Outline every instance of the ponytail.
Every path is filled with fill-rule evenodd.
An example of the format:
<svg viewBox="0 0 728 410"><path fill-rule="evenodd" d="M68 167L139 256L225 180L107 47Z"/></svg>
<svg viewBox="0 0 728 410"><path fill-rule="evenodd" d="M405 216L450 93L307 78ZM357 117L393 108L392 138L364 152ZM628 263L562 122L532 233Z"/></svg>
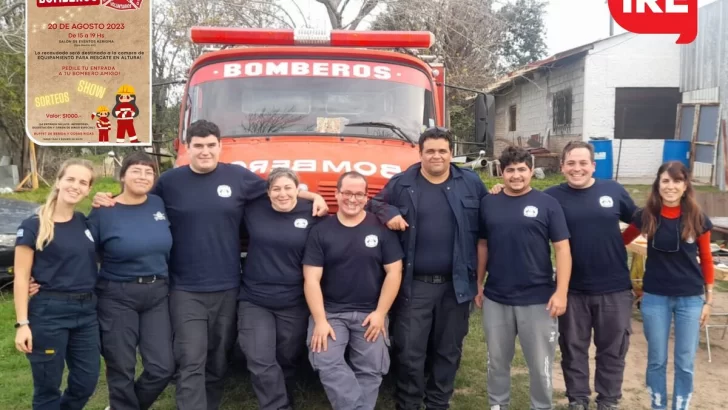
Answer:
<svg viewBox="0 0 728 410"><path fill-rule="evenodd" d="M53 218L59 194L58 182L64 177L66 169L70 166L75 165L83 166L91 172L91 178L88 184L92 185L94 180L94 170L93 165L89 160L72 158L63 162L58 172L56 180L49 195L48 196L45 203L38 208L37 213L39 220L39 228L36 241L36 250L41 251L54 239L54 222Z"/></svg>
<svg viewBox="0 0 728 410"><path fill-rule="evenodd" d="M39 220L39 229L36 241L36 248L38 251L42 251L46 245L52 241L54 236L54 225L53 216L58 196L58 188L54 186L46 201L46 203L39 207L37 213Z"/></svg>

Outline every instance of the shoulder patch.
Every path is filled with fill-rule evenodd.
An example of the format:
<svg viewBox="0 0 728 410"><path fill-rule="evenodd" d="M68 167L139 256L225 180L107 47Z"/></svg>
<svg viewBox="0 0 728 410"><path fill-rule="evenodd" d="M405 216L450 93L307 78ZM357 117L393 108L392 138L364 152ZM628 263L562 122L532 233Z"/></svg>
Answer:
<svg viewBox="0 0 728 410"><path fill-rule="evenodd" d="M88 239L92 242L94 242L93 236L92 235L89 229L87 229L84 231Z"/></svg>
<svg viewBox="0 0 728 410"><path fill-rule="evenodd" d="M22 238L24 234L24 229L21 228L17 230L16 237L18 238Z"/></svg>

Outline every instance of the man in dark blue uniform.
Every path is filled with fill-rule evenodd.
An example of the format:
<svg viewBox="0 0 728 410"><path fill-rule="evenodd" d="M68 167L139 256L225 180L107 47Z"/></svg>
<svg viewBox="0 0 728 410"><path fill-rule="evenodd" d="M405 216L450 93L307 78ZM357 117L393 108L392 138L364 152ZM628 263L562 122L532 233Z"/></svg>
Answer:
<svg viewBox="0 0 728 410"><path fill-rule="evenodd" d="M571 264L568 229L561 206L554 198L531 187L530 182L533 172L533 159L529 152L519 147L508 147L499 158L505 185L504 193L489 195L481 201L481 234L486 240L485 252L479 254L478 283L485 281L484 292L476 297L476 305L482 307L484 328L487 346L488 394L491 410L507 410L510 404L511 364L515 351L515 342L518 337L529 369L531 408L535 410L553 409L552 363L554 358L558 328L557 319L566 310ZM550 242L554 247L556 262L556 275L553 271Z"/></svg>
<svg viewBox="0 0 728 410"><path fill-rule="evenodd" d="M200 120L191 124L187 130L186 141L190 165L172 169L162 174L151 193L160 197L165 202L173 240L169 264L170 290L170 312L174 337L174 353L179 373L176 385L176 401L179 410L211 410L219 408L223 392L223 378L227 369L229 353L235 341L237 299L241 278L240 247L240 229L246 204L267 194L267 182L258 175L241 166L218 162L221 150L220 131L215 124L205 120ZM301 190L298 197L314 200L314 212L318 215L326 215L328 209L322 196ZM109 193L98 193L95 198L96 205L114 205Z"/></svg>
<svg viewBox="0 0 728 410"><path fill-rule="evenodd" d="M403 281L393 315L393 340L396 359L396 405L398 410L419 409L423 400L428 409L435 410L448 409L461 356L463 340L469 329L470 304L477 292L476 277L479 203L487 193L485 185L474 172L451 165L453 138L449 130L437 127L426 130L420 137L419 144L421 161L391 179L380 193L371 201L368 209L377 214L380 221L391 229L401 231L400 238L405 254ZM425 381L425 373L429 373L429 380Z"/></svg>
<svg viewBox="0 0 728 410"><path fill-rule="evenodd" d="M318 373L332 407L336 409L375 410L382 377L389 369L389 359L387 327L387 315L397 295L401 282L403 253L396 234L380 223L375 216L363 210L367 195L367 180L358 172L347 172L338 179L336 196L339 209L337 214L322 221L311 229L303 258L305 285L305 295L311 314L308 331L309 357L312 366Z"/></svg>

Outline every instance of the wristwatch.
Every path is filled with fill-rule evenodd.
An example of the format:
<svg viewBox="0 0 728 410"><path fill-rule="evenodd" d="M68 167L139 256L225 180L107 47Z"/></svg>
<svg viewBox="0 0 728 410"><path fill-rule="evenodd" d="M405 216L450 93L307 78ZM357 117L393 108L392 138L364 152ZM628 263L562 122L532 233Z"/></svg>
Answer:
<svg viewBox="0 0 728 410"><path fill-rule="evenodd" d="M30 324L28 320L23 320L25 321L20 321L15 323L14 327L17 328L21 327L22 326Z"/></svg>

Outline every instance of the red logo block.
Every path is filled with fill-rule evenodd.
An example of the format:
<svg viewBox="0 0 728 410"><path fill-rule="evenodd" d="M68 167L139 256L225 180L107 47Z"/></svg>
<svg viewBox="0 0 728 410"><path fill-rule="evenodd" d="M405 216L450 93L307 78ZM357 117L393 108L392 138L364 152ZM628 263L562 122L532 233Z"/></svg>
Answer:
<svg viewBox="0 0 728 410"><path fill-rule="evenodd" d="M608 0L609 10L616 23L628 31L640 34L679 34L676 44L687 44L693 42L697 36L698 26L698 0Z"/></svg>

